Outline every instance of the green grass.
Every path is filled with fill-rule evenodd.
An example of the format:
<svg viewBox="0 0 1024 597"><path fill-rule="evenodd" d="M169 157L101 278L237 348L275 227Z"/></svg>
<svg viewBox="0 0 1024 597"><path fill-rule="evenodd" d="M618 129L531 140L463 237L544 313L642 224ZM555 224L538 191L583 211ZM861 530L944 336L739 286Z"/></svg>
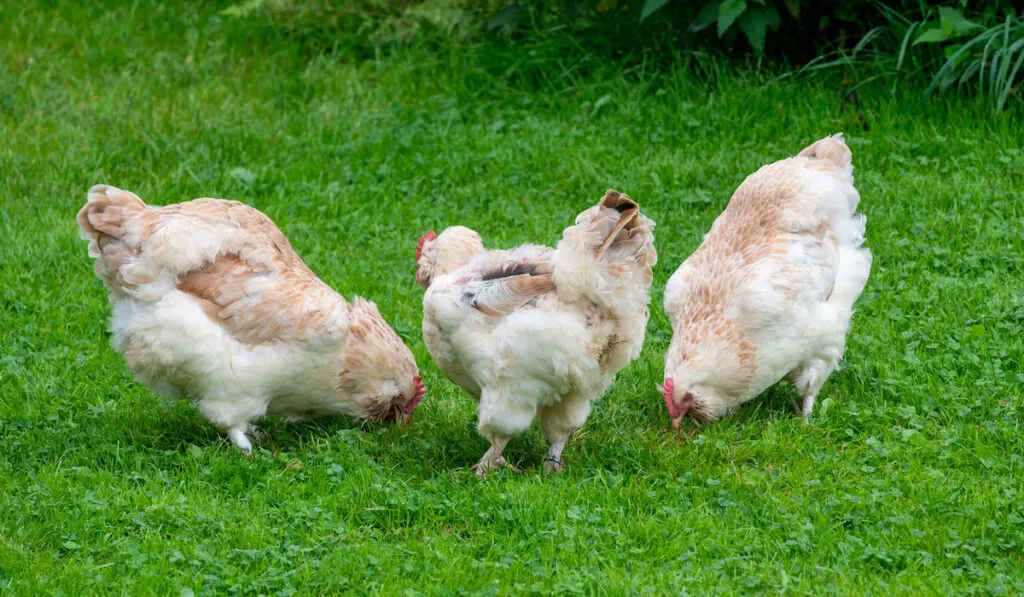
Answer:
<svg viewBox="0 0 1024 597"><path fill-rule="evenodd" d="M864 86L854 107L824 80L772 82L704 62L712 77L578 65L479 49L406 49L365 63L311 52L262 24L217 18L216 9L142 0L119 6L0 2L0 308L0 592L15 594L335 593L444 595L573 592L592 594L812 593L875 594L1024 593L1024 157L1019 110L994 118L984 100L947 95L921 103L919 93ZM357 425L343 419L296 425L271 420L253 458L242 457L186 403L166 404L136 383L106 341L108 305L73 220L91 184L112 183L160 205L206 195L240 199L274 217L311 268L343 294L370 296L413 348L430 391L409 429ZM566 450L567 472L550 478L540 472L545 443L537 430L511 442L507 455L525 469L478 480L469 469L487 447L474 430L474 403L434 368L419 335L421 291L413 280L413 251L420 232L462 222L479 230L491 246L556 241L562 228L610 187L628 192L658 224L653 314L643 355L623 373ZM694 432L674 434L657 390L670 331L660 305L663 282L696 245L744 176L839 129L849 136L875 263L853 324L845 368L830 379L807 428L789 410L790 387L778 386L734 416Z"/></svg>

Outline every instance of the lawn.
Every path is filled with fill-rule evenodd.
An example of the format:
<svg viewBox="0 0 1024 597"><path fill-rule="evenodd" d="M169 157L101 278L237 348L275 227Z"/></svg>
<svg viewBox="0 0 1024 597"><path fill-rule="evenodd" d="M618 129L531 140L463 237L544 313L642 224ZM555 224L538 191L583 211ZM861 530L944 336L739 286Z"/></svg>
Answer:
<svg viewBox="0 0 1024 597"><path fill-rule="evenodd" d="M508 594L566 592L592 594L814 593L873 594L1024 594L1024 121L1019 106L996 117L983 99L946 93L925 102L916 86L867 85L849 102L839 77L774 81L715 62L663 72L601 64L586 68L477 48L410 47L368 60L313 51L266 24L218 17L218 7L140 0L133 3L0 3L0 529L0 591L12 594ZM270 214L313 270L343 294L369 296L414 350L429 391L410 427L363 426L343 419L293 425L270 419L252 458L240 454L187 403L166 403L135 382L107 341L108 302L76 230L75 215L92 184L126 187L156 205L205 196L239 199ZM419 332L422 291L413 281L415 243L422 231L461 223L478 229L490 246L556 241L565 225L610 187L629 193L655 222L659 256L646 344L641 357L623 372L566 449L563 475L542 475L543 438L537 429L511 442L505 454L524 469L478 479L470 468L488 446L475 432L474 404L431 363ZM806 428L788 407L793 390L783 384L719 424L673 432L657 389L670 335L660 291L748 173L841 129L851 144L875 267L855 316L844 368L830 379Z"/></svg>

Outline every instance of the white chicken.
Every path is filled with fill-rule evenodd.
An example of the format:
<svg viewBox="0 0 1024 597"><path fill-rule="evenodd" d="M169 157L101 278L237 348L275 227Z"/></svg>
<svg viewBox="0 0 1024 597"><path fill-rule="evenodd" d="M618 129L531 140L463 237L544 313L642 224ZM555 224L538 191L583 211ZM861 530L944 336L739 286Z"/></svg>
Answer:
<svg viewBox="0 0 1024 597"><path fill-rule="evenodd" d="M674 333L665 361L665 381L660 388L675 428L685 415L700 421L711 421L755 397L784 377L793 383L803 400L802 407L794 406L807 423L820 389L842 359L854 304L866 284L872 261L871 252L863 246L866 217L855 214L860 195L853 185L852 155L840 134L820 140L793 157L763 167L742 183L699 247L671 277L666 287L664 305Z"/></svg>
<svg viewBox="0 0 1024 597"><path fill-rule="evenodd" d="M563 469L562 453L570 434L587 420L592 402L601 396L619 371L640 353L648 317L649 290L656 254L653 244L653 223L640 213L638 205L628 197L610 189L598 204L580 214L555 249L528 244L513 250L484 250L479 234L462 226L447 229L439 236L428 232L417 251L417 281L425 287L423 331L427 349L444 374L478 400L478 431L492 444L477 466L478 475L506 463L502 453L510 438L527 430L536 417L551 446L545 458L545 472Z"/></svg>
<svg viewBox="0 0 1024 597"><path fill-rule="evenodd" d="M109 290L112 309L110 324L113 347L124 356L136 379L157 393L171 398L190 397L204 418L223 431L240 450L251 452L251 421L267 415L279 415L291 420L342 414L368 420L409 419L425 392L411 351L383 319L374 303L358 298L350 303L320 280L297 255L275 224L260 211L235 201L202 199L160 207L145 205L135 194L106 185L93 186L77 220L98 274Z"/></svg>

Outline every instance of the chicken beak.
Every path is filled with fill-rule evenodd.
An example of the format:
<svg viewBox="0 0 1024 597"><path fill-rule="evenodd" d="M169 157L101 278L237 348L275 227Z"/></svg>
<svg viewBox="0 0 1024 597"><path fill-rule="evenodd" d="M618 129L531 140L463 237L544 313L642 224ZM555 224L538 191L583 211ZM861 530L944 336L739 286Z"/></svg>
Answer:
<svg viewBox="0 0 1024 597"><path fill-rule="evenodd" d="M403 427L408 427L411 421L411 413L401 413L400 418Z"/></svg>
<svg viewBox="0 0 1024 597"><path fill-rule="evenodd" d="M681 414L680 416L671 418L671 423L674 430L678 430L681 424L683 417Z"/></svg>

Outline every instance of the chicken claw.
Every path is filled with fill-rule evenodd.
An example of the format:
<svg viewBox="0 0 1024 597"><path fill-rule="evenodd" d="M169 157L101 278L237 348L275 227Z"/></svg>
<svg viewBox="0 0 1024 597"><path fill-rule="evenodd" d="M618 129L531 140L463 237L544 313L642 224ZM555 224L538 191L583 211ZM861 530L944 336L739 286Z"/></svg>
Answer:
<svg viewBox="0 0 1024 597"><path fill-rule="evenodd" d="M522 474L522 470L507 462L507 460L503 457L500 456L492 462L486 462L482 460L473 467L478 477L482 478L486 476L490 471L499 467L503 467L515 474Z"/></svg>
<svg viewBox="0 0 1024 597"><path fill-rule="evenodd" d="M521 474L520 470L507 462L502 453L510 438L494 438L491 446L474 468L478 477L484 477L492 469L499 467L505 467L517 474Z"/></svg>
<svg viewBox="0 0 1024 597"><path fill-rule="evenodd" d="M550 456L546 456L544 463L544 470L546 474L550 474L558 472L562 472L564 469L564 463L560 459L556 459Z"/></svg>

